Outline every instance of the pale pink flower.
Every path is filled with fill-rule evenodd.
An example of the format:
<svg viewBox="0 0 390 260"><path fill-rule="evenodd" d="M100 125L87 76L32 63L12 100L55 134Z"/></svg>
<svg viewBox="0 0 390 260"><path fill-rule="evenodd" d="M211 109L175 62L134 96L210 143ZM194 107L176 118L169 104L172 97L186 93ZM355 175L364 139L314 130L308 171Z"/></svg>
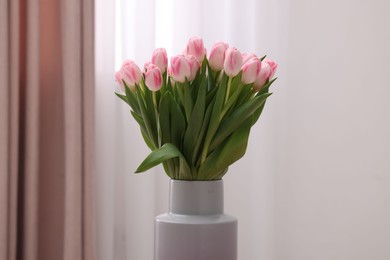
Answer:
<svg viewBox="0 0 390 260"><path fill-rule="evenodd" d="M150 61L149 61L145 63L144 66L143 71L141 72L145 73L149 67L151 65L155 65Z"/></svg>
<svg viewBox="0 0 390 260"><path fill-rule="evenodd" d="M234 77L235 76L240 72L243 62L243 60L240 51L233 47L229 47L226 51L225 55L224 68L225 73L230 77Z"/></svg>
<svg viewBox="0 0 390 260"><path fill-rule="evenodd" d="M162 73L164 73L166 71L168 64L168 59L166 51L164 48L159 48L153 51L151 62L155 65L158 66L161 72Z"/></svg>
<svg viewBox="0 0 390 260"><path fill-rule="evenodd" d="M185 56L183 55L176 55L178 56L171 57L170 70L169 68L170 74L175 81L183 83L191 76L191 69L189 64Z"/></svg>
<svg viewBox="0 0 390 260"><path fill-rule="evenodd" d="M243 66L242 69L242 76L241 81L245 84L250 84L254 82L255 82L256 78L259 73L261 69L261 62L258 57L254 57L246 62Z"/></svg>
<svg viewBox="0 0 390 260"><path fill-rule="evenodd" d="M123 92L125 92L124 84L123 83L122 79L123 79L121 71L117 71L115 74L115 77L116 81L120 87Z"/></svg>
<svg viewBox="0 0 390 260"><path fill-rule="evenodd" d="M198 63L202 63L203 60L205 55L206 55L206 50L204 47L203 39L199 37L191 37L187 45L186 52L187 55L192 55L200 62Z"/></svg>
<svg viewBox="0 0 390 260"><path fill-rule="evenodd" d="M124 80L129 86L133 86L141 81L142 77L142 73L139 67L131 60L126 60L123 64L121 70L122 76Z"/></svg>
<svg viewBox="0 0 390 260"><path fill-rule="evenodd" d="M145 83L148 88L152 91L157 91L161 88L162 84L162 76L159 67L153 64L148 64L150 65L146 68L145 77Z"/></svg>
<svg viewBox="0 0 390 260"><path fill-rule="evenodd" d="M219 71L223 69L224 65L225 55L225 53L229 46L227 43L223 42L217 42L219 43L215 43L211 48L208 60L210 65L211 69L215 71Z"/></svg>
<svg viewBox="0 0 390 260"><path fill-rule="evenodd" d="M200 65L197 59L192 55L187 55L185 56L190 68L190 72L191 71L189 78L188 76L188 81L190 81L194 80L197 74L199 69L200 69Z"/></svg>
<svg viewBox="0 0 390 260"><path fill-rule="evenodd" d="M263 61L264 64L264 62L267 63L269 66L271 71L269 77L269 79L272 79L274 76L276 72L278 65L277 63L272 60L271 60L267 58L266 57Z"/></svg>
<svg viewBox="0 0 390 260"><path fill-rule="evenodd" d="M269 78L271 71L271 69L268 63L266 62L261 62L261 67L260 72L259 72L253 85L253 89L257 91L259 91L264 85Z"/></svg>
<svg viewBox="0 0 390 260"><path fill-rule="evenodd" d="M254 54L252 53L248 54L250 53L242 53L243 63L244 64L248 61L253 58L257 58L258 57Z"/></svg>

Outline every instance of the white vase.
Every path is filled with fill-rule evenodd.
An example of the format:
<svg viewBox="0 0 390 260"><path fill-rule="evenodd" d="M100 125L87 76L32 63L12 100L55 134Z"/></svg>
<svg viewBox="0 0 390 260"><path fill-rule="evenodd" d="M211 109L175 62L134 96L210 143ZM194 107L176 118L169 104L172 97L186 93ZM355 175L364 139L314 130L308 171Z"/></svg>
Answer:
<svg viewBox="0 0 390 260"><path fill-rule="evenodd" d="M223 185L223 180L213 181L185 181L171 180L170 187L170 197L169 212L156 217L155 236L155 260L237 260L237 218L224 214Z"/></svg>

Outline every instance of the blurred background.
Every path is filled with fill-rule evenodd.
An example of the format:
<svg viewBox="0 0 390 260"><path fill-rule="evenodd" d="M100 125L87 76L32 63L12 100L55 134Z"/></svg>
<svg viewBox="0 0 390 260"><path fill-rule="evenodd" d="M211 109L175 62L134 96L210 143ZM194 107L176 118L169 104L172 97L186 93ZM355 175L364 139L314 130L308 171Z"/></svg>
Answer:
<svg viewBox="0 0 390 260"><path fill-rule="evenodd" d="M114 72L119 69L124 59L132 59L141 67L150 59L154 48L165 47L169 57L181 53L190 37L201 36L208 50L216 41L225 41L242 51L265 55L279 63L277 79L259 122L253 127L246 156L231 167L224 179L225 191L225 211L239 219L238 260L390 260L390 2L386 0L197 0L104 0L66 1L30 0L18 1L0 0L0 80L0 117L0 206L6 210L0 212L0 259L111 259L142 260L153 259L154 233L154 216L168 210L169 179L160 166L138 176L132 173L149 152L126 105L115 96ZM28 33L38 27L40 34Z"/></svg>

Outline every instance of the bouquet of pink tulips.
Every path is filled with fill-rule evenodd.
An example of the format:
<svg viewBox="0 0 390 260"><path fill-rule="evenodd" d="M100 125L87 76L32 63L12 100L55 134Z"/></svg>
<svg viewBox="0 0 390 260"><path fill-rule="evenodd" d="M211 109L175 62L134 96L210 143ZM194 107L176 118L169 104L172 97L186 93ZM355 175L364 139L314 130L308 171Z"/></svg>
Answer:
<svg viewBox="0 0 390 260"><path fill-rule="evenodd" d="M143 137L147 145L152 151L141 164L135 172L143 172L161 163L165 171L170 178L178 180L217 180L222 178L227 171L229 166L242 157L245 153L251 127L255 124L263 110L266 100L270 95L269 88L274 81L273 77L277 68L276 63L264 57L260 58L253 54L242 54L236 49L223 42L214 44L207 58L202 38L194 37L189 40L185 53L172 57L168 67L168 58L165 49L161 48L154 51L150 62L146 63L142 71L132 60L125 61L115 76L123 92L115 94L130 106L132 115L139 125Z"/></svg>

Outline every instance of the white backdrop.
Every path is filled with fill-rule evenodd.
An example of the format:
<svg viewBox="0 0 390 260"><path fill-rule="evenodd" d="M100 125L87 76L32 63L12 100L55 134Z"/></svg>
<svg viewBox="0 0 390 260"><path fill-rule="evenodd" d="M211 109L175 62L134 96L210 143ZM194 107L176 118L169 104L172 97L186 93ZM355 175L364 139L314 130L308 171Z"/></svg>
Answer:
<svg viewBox="0 0 390 260"><path fill-rule="evenodd" d="M148 60L155 47L166 47L169 56L181 52L190 36L202 36L208 49L214 41L226 41L244 51L265 54L279 62L278 80L273 87L274 95L270 98L259 122L252 131L246 156L232 167L225 178L226 211L239 218L239 260L390 260L390 47L390 2L386 0L273 0L205 0L199 1L165 0L114 1L96 0L96 60L97 64L96 119L98 210L98 241L99 259L153 260L153 227L154 216L167 210L168 180L160 167L140 175L131 174L149 152L143 142L137 126L129 114L129 108L114 96L114 72L125 58L132 58L141 66Z"/></svg>

